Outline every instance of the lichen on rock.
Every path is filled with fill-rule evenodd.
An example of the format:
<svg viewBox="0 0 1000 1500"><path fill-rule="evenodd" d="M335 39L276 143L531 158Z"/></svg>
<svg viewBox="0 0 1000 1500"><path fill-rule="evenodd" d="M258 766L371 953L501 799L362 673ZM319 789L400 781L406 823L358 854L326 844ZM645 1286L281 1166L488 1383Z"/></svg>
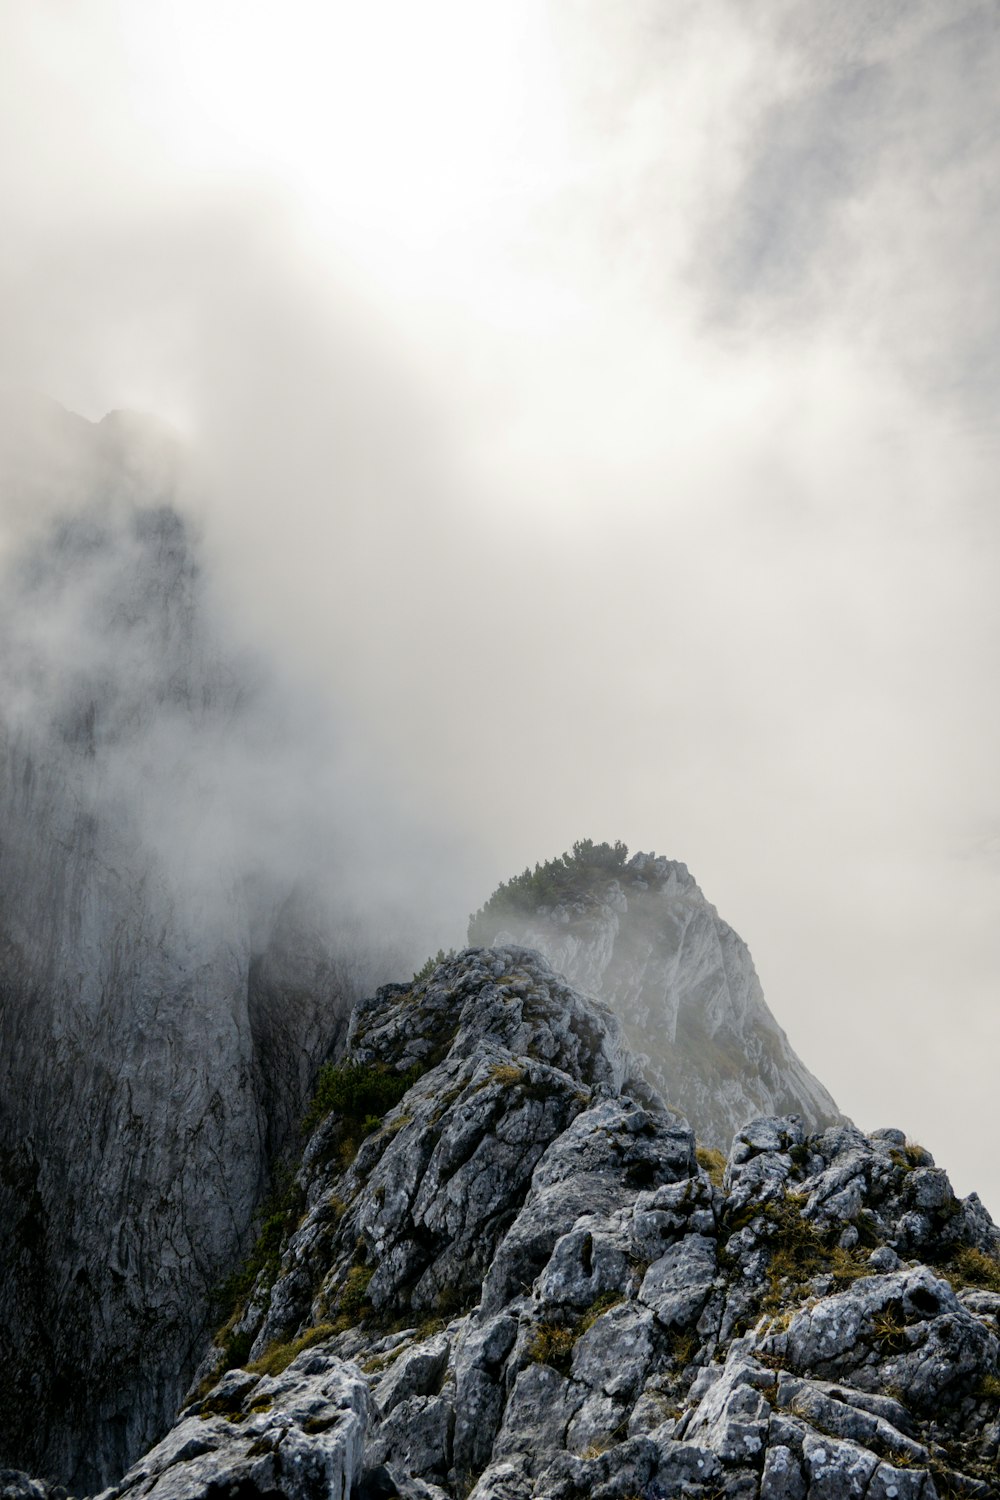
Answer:
<svg viewBox="0 0 1000 1500"><path fill-rule="evenodd" d="M698 1162L693 1132L639 1081L613 1015L570 989L536 952L508 947L465 951L412 987L391 986L355 1012L348 1061L405 1073L421 1058L425 1069L346 1161L337 1150L337 1117L318 1123L298 1170L305 1215L285 1238L275 1285L243 1311L252 1345L247 1367L218 1374L192 1396L173 1431L113 1491L115 1499L338 1494L496 1500L661 1500L674 1496L908 1500L997 1495L1000 1292L983 1283L1000 1270L1000 1235L974 1197L959 1202L927 1153L907 1153L900 1133L839 1126L811 1134L795 1116L754 1119L734 1137L721 1187ZM265 1374L274 1351L289 1350L281 1373Z"/></svg>

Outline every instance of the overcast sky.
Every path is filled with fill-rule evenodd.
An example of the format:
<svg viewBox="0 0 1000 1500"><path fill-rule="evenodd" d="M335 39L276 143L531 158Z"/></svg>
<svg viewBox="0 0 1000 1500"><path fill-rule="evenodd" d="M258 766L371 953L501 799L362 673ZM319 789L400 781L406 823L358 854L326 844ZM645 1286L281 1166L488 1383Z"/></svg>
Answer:
<svg viewBox="0 0 1000 1500"><path fill-rule="evenodd" d="M997 402L1000 379L1000 9L970 0L549 0L285 0L0 0L0 382L41 390L91 420L123 405L156 412L179 428L193 453L192 501L243 627L336 705L356 750L411 805L466 843L476 906L499 879L588 835L681 858L752 949L770 1005L806 1061L862 1127L899 1124L1000 1214L995 1136L1000 977Z"/></svg>

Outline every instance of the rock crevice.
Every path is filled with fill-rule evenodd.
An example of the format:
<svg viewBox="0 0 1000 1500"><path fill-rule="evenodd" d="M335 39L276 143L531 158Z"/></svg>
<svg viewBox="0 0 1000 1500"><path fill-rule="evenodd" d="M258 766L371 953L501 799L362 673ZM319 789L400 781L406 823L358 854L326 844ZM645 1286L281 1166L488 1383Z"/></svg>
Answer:
<svg viewBox="0 0 1000 1500"><path fill-rule="evenodd" d="M513 947L467 950L412 987L392 986L357 1011L343 1068L410 1075L415 1055L425 1066L395 1105L359 1126L349 1109L330 1112L314 1129L297 1180L305 1210L211 1349L176 1427L109 1493L106 1500L192 1500L221 1494L496 1500L663 1500L667 1497L928 1500L997 1494L1000 1400L1000 1235L974 1196L959 1201L930 1156L891 1129L868 1136L848 1125L810 1132L798 1116L756 1118L736 1134L724 1170L701 1166L689 1125L632 1083L635 1067L611 1013L570 989L536 952Z"/></svg>

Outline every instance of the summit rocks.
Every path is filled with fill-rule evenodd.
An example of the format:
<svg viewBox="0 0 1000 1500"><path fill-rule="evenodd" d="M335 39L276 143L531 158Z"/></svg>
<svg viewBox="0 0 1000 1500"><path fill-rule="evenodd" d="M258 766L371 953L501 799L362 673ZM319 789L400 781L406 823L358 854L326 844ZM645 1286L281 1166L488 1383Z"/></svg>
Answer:
<svg viewBox="0 0 1000 1500"><path fill-rule="evenodd" d="M414 986L389 986L355 1012L337 1098L308 1141L295 1184L302 1212L221 1333L174 1428L105 1499L198 1500L215 1496L440 1500L606 1500L741 1497L757 1500L944 1500L944 1496L995 1496L1000 1422L1000 1236L975 1196L959 1201L929 1155L892 1129L867 1136L849 1125L809 1133L797 1116L757 1118L737 1133L724 1170L697 1149L693 1133L641 1079L612 1013L569 988L536 952L510 946L466 951ZM398 1101L378 1117L361 1118L366 1078L399 1079Z"/></svg>
<svg viewBox="0 0 1000 1500"><path fill-rule="evenodd" d="M706 1144L726 1151L734 1133L749 1117L796 1112L812 1130L844 1121L833 1099L797 1056L768 1007L747 946L711 905L684 864L641 852L628 859L624 846L593 845L587 840L572 852L502 886L470 922L470 942L504 944L515 942L538 949L573 986L606 1002L621 1019L628 1043L640 1059L644 1075L672 1106L683 1112Z"/></svg>

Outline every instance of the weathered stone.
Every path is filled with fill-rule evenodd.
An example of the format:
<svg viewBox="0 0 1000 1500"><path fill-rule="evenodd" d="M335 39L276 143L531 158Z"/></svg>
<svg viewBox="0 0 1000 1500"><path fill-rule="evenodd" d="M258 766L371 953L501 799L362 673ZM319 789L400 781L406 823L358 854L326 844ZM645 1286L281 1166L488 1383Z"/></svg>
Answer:
<svg viewBox="0 0 1000 1500"><path fill-rule="evenodd" d="M375 1387L375 1402L381 1416L385 1417L402 1401L411 1396L432 1394L439 1384L449 1358L450 1342L447 1335L438 1335L407 1350L393 1363L387 1374L380 1379Z"/></svg>
<svg viewBox="0 0 1000 1500"><path fill-rule="evenodd" d="M411 1395L394 1404L390 1414L374 1426L366 1446L366 1461L376 1465L385 1464L406 1474L422 1478L444 1478L450 1467L451 1436L454 1420L454 1401L443 1396Z"/></svg>
<svg viewBox="0 0 1000 1500"><path fill-rule="evenodd" d="M760 1500L804 1500L806 1493L806 1484L798 1461L790 1449L780 1444L772 1444L767 1450L761 1479Z"/></svg>
<svg viewBox="0 0 1000 1500"><path fill-rule="evenodd" d="M713 1384L693 1413L685 1428L684 1438L711 1449L724 1462L757 1464L766 1446L770 1407L760 1391L769 1383L770 1374L745 1355L741 1349L733 1348L720 1379Z"/></svg>
<svg viewBox="0 0 1000 1500"><path fill-rule="evenodd" d="M526 1471L526 1463L523 1457L519 1463L504 1461L492 1465L485 1471L469 1494L468 1500L528 1500L534 1492L532 1482Z"/></svg>
<svg viewBox="0 0 1000 1500"><path fill-rule="evenodd" d="M226 1493L253 1495L280 1494L291 1500L348 1500L361 1472L369 1408L368 1389L358 1370L315 1348L301 1355L281 1375L255 1382L236 1409L221 1413L211 1410L212 1402L206 1402L200 1415L186 1417L120 1482L116 1494L160 1500L211 1500Z"/></svg>
<svg viewBox="0 0 1000 1500"><path fill-rule="evenodd" d="M792 1410L822 1432L847 1439L879 1451L891 1451L911 1462L927 1464L928 1450L877 1409L864 1409L862 1394L830 1383L797 1379L782 1374L779 1380L776 1399L778 1406ZM887 1399L875 1397L892 1416L905 1427L912 1426L903 1407ZM868 1406L873 1404L869 1395Z"/></svg>
<svg viewBox="0 0 1000 1500"><path fill-rule="evenodd" d="M65 1490L56 1490L44 1481L32 1478L23 1472L7 1469L0 1469L0 1500L56 1500L56 1496L65 1497Z"/></svg>
<svg viewBox="0 0 1000 1500"><path fill-rule="evenodd" d="M634 1202L640 1190L658 1180L671 1182L694 1173L693 1142L690 1132L669 1115L653 1115L630 1100L599 1099L578 1116L546 1152L533 1175L529 1199L499 1248L483 1284L483 1307L488 1313L499 1309L516 1291L529 1285L548 1262L562 1233L584 1214L607 1213Z"/></svg>
<svg viewBox="0 0 1000 1500"><path fill-rule="evenodd" d="M572 1373L574 1379L619 1400L633 1402L638 1398L657 1354L658 1344L653 1314L634 1302L622 1302L601 1315L578 1340L573 1352Z"/></svg>
<svg viewBox="0 0 1000 1500"><path fill-rule="evenodd" d="M598 1451L615 1446L616 1436L620 1436L623 1423L627 1422L628 1410L624 1403L616 1401L601 1391L585 1396L582 1404L571 1419L566 1431L565 1446L568 1451L579 1454L587 1454L589 1450Z"/></svg>
<svg viewBox="0 0 1000 1500"><path fill-rule="evenodd" d="M570 1423L586 1398L587 1389L565 1379L545 1364L530 1364L518 1374L506 1406L502 1426L493 1450L494 1459L510 1458L515 1455L524 1455L529 1472L537 1475L549 1455L565 1448Z"/></svg>
<svg viewBox="0 0 1000 1500"><path fill-rule="evenodd" d="M254 1293L236 1328L264 1354L260 1368L226 1371L107 1500L222 1500L235 1485L235 1500L320 1500L318 1487L356 1481L354 1500L626 1500L716 1500L940 1500L941 1490L987 1500L1000 1442L994 1392L1000 1375L999 1295L980 1285L956 1290L931 1267L901 1261L902 1226L923 1200L934 1250L958 1282L962 1266L989 1281L997 1231L973 1208L973 1231L987 1249L947 1237L967 1224L937 1168L894 1159L895 1135L870 1140L848 1126L807 1137L797 1119L754 1120L737 1137L721 1190L695 1164L691 1132L671 1114L628 1093L630 1070L613 1020L579 996L567 1000L558 979L538 956L509 948L460 954L415 987L392 987L356 1014L351 1030L366 1067L396 1069L434 1036L422 1073L346 1164L335 1148L339 1136L321 1123L298 1176L308 1213L287 1235L274 1288ZM277 1375L265 1375L309 1339L317 1340ZM42 1492L13 1500L60 1500Z"/></svg>
<svg viewBox="0 0 1000 1500"><path fill-rule="evenodd" d="M695 1321L708 1296L716 1273L716 1248L714 1239L693 1233L673 1247L650 1266L643 1280L639 1293L640 1300L653 1311L660 1322L667 1327L686 1327Z"/></svg>
<svg viewBox="0 0 1000 1500"><path fill-rule="evenodd" d="M351 1500L449 1500L447 1492L438 1486L400 1471L388 1465L378 1465L366 1469L362 1474Z"/></svg>
<svg viewBox="0 0 1000 1500"><path fill-rule="evenodd" d="M860 1280L844 1292L827 1297L795 1314L786 1333L763 1341L794 1370L835 1377L850 1371L852 1382L862 1389L878 1389L880 1385L899 1387L918 1410L930 1410L944 1393L980 1371L996 1368L998 1341L958 1300L950 1286L924 1268Z"/></svg>
<svg viewBox="0 0 1000 1500"><path fill-rule="evenodd" d="M878 1464L876 1456L855 1444L827 1436L808 1433L803 1440L803 1465L807 1476L809 1500L863 1500Z"/></svg>
<svg viewBox="0 0 1000 1500"><path fill-rule="evenodd" d="M654 1483L662 1495L691 1493L698 1494L702 1486L710 1493L717 1488L722 1477L721 1466L717 1455L695 1443L676 1442L666 1437L660 1437Z"/></svg>
<svg viewBox="0 0 1000 1500"><path fill-rule="evenodd" d="M488 1464L505 1405L505 1394L502 1383L505 1362L517 1335L517 1321L510 1316L500 1316L484 1323L473 1321L457 1353L454 1446L454 1463L457 1474L468 1475L481 1471Z"/></svg>

